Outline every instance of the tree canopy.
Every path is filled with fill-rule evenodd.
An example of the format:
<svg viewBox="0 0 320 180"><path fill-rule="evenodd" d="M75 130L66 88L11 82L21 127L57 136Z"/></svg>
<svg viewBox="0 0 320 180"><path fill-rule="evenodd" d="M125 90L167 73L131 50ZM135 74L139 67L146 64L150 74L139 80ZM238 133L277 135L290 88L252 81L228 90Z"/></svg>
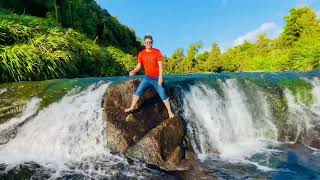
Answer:
<svg viewBox="0 0 320 180"><path fill-rule="evenodd" d="M289 15L284 18L286 24L278 38L272 39L268 38L266 34L260 34L254 43L245 41L243 44L230 48L224 52L222 52L217 44L213 43L211 50L201 52L201 47L198 43L190 45L186 56L184 54L184 50L180 48L176 50L166 63L166 72L170 74L183 73L214 72L233 72L256 71L276 72L277 71L308 71L320 69L320 28L319 21L314 10L308 7L303 7L301 8L295 8L291 10Z"/></svg>

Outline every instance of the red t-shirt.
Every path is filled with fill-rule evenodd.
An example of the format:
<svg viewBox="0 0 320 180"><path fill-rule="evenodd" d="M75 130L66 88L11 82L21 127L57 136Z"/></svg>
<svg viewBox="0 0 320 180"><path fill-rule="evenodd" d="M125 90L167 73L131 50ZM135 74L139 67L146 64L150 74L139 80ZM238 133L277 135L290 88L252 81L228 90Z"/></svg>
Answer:
<svg viewBox="0 0 320 180"><path fill-rule="evenodd" d="M159 70L158 61L162 61L162 55L159 49L152 48L150 52L146 52L146 50L145 49L139 52L138 57L138 63L139 63L143 64L145 72L146 75L151 78L154 78L159 76Z"/></svg>

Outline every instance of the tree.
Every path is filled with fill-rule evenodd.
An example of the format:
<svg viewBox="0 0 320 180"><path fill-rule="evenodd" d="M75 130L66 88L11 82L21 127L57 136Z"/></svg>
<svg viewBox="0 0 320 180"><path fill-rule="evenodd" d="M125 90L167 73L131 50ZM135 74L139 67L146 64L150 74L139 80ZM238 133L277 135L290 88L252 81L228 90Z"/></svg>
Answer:
<svg viewBox="0 0 320 180"><path fill-rule="evenodd" d="M202 42L198 42L198 43L191 44L189 47L188 52L186 56L183 60L179 65L182 68L183 72L188 72L190 73L195 71L195 67L197 66L196 57L196 56L199 51L203 46Z"/></svg>
<svg viewBox="0 0 320 180"><path fill-rule="evenodd" d="M183 60L185 58L184 51L182 48L177 48L179 49L176 49L168 61L165 67L167 72L173 73L177 73L182 72L182 70L179 65L180 65L180 64Z"/></svg>
<svg viewBox="0 0 320 180"><path fill-rule="evenodd" d="M207 71L214 72L221 71L222 68L220 64L219 63L221 56L221 51L218 45L219 44L213 43L211 49L208 59L208 60L205 65L206 68L204 69Z"/></svg>
<svg viewBox="0 0 320 180"><path fill-rule="evenodd" d="M294 8L290 11L290 15L289 15L285 17L286 25L283 32L281 33L280 37L282 41L283 44L287 46L291 46L294 44L293 43L297 42L304 31L309 31L307 30L311 28L318 25L318 22L316 14L313 10L307 7L302 7L304 8Z"/></svg>

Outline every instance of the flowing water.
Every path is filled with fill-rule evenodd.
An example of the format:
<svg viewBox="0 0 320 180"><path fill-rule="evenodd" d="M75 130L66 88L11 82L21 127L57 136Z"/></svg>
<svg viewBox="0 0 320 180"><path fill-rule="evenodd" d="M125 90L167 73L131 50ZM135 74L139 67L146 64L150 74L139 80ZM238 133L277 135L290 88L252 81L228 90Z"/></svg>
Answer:
<svg viewBox="0 0 320 180"><path fill-rule="evenodd" d="M180 103L177 110L183 118L186 130L186 135L184 141L184 147L196 153L200 159L207 167L205 174L223 179L320 179L320 152L306 145L292 146L304 133L313 131L320 126L320 71L306 73L235 73L186 75L166 77L166 84L174 89ZM0 179L156 179L176 179L177 177L155 170L140 162L131 162L119 154L112 154L105 145L105 139L107 135L104 131L105 123L102 118L103 109L102 103L104 92L110 85L119 83L131 78L125 77L68 79L35 82L29 82L0 84Z"/></svg>

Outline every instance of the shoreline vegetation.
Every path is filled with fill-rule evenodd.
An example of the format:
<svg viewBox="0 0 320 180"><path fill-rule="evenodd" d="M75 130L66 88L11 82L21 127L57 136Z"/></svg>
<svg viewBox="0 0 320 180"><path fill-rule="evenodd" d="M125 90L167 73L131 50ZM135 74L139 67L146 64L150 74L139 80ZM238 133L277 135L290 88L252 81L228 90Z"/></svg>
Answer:
<svg viewBox="0 0 320 180"><path fill-rule="evenodd" d="M136 37L134 30L122 24L106 10L101 8L94 0L51 0L44 2L37 0L32 0L28 3L24 3L20 0L10 0L0 3L0 82L29 81L37 81L49 79L112 76L119 76L126 75L135 66L137 59L137 53L143 48L142 40ZM233 72L258 72L305 71L319 70L320 66L320 20L313 9L306 7L292 9L284 19L286 24L278 37L274 39L268 38L266 34L260 34L255 43L246 42L228 49L223 53L218 44L214 43L209 51L202 51L203 46L202 42L191 44L187 50L179 48L169 57L164 56L164 65L166 74L208 73Z"/></svg>

